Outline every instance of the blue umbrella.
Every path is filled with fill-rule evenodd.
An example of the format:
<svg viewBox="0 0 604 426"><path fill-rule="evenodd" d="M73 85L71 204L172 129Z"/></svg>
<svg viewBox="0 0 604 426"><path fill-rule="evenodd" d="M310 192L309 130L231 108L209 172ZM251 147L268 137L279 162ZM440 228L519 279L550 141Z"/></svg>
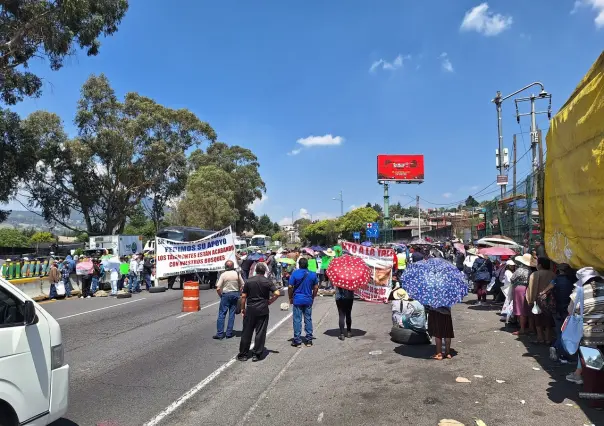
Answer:
<svg viewBox="0 0 604 426"><path fill-rule="evenodd" d="M312 246L311 249L316 252L321 252L326 250L326 248L321 246Z"/></svg>
<svg viewBox="0 0 604 426"><path fill-rule="evenodd" d="M258 253L252 253L247 256L247 259L254 261L257 261L263 258L264 257L262 254Z"/></svg>
<svg viewBox="0 0 604 426"><path fill-rule="evenodd" d="M421 303L435 308L442 307L449 307L457 303L461 302L468 292L467 282L464 276L455 266L443 259L439 258L434 258L411 264L405 271L402 276L401 285L408 293L413 298L417 300Z"/></svg>
<svg viewBox="0 0 604 426"><path fill-rule="evenodd" d="M372 245L372 243L368 241L366 241L362 243L360 244L367 247L371 247Z"/></svg>

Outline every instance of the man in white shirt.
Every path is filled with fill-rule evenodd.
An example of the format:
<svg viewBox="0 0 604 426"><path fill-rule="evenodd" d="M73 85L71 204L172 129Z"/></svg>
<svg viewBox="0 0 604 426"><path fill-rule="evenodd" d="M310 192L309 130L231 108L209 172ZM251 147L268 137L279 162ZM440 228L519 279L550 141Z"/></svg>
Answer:
<svg viewBox="0 0 604 426"><path fill-rule="evenodd" d="M221 340L225 337L228 339L233 337L233 330L237 306L239 301L241 291L244 285L244 281L240 273L235 270L233 261L230 260L225 263L225 271L221 274L216 286L217 293L220 298L220 302L217 321L217 333L213 337L214 339ZM229 317L225 334L224 328L225 318L228 311Z"/></svg>
<svg viewBox="0 0 604 426"><path fill-rule="evenodd" d="M138 277L138 263L137 254L133 254L130 261L129 274L129 282L128 289L130 293L140 292L140 289L137 277Z"/></svg>

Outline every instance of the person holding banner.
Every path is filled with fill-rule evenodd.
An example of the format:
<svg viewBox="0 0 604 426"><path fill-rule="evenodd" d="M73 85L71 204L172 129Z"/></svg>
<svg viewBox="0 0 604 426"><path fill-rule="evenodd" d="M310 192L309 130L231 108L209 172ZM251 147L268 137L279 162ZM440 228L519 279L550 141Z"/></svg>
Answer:
<svg viewBox="0 0 604 426"><path fill-rule="evenodd" d="M225 264L225 270L221 275L216 285L216 289L220 300L217 322L217 333L213 337L214 339L221 340L225 337L228 339L233 337L233 330L237 306L239 301L241 291L244 285L244 281L239 272L235 270L234 261L228 260ZM224 329L225 318L228 312L229 316L226 333L226 335Z"/></svg>

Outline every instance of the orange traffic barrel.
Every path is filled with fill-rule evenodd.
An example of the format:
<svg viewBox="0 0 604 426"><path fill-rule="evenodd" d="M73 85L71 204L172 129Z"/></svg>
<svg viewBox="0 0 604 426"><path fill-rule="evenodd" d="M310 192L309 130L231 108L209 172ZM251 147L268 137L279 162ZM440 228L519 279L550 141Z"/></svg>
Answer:
<svg viewBox="0 0 604 426"><path fill-rule="evenodd" d="M194 312L200 310L199 293L199 286L198 282L194 281L188 281L184 283L183 296L183 301L182 312Z"/></svg>

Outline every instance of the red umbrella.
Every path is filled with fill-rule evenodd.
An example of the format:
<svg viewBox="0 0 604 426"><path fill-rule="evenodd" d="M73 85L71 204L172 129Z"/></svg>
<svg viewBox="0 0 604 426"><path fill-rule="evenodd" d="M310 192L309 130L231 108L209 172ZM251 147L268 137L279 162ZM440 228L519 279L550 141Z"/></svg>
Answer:
<svg viewBox="0 0 604 426"><path fill-rule="evenodd" d="M479 253L484 255L491 256L512 256L517 254L515 251L509 248L503 247L487 247L489 248L485 248L479 249Z"/></svg>
<svg viewBox="0 0 604 426"><path fill-rule="evenodd" d="M371 270L361 258L346 255L338 258L335 258L331 261L327 270L327 274L330 281L334 286L353 291L363 285L368 283L371 279Z"/></svg>

